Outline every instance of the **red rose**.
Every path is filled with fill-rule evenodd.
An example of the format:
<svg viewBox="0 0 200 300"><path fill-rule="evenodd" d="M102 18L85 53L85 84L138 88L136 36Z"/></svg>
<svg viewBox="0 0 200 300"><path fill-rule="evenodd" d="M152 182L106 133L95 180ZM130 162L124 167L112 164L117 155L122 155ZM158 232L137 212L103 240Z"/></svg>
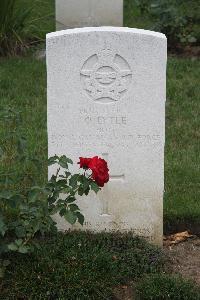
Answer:
<svg viewBox="0 0 200 300"><path fill-rule="evenodd" d="M80 168L88 169L90 167L88 166L90 161L91 161L91 158L87 158L79 157L80 161L78 164L80 164Z"/></svg>
<svg viewBox="0 0 200 300"><path fill-rule="evenodd" d="M105 183L107 183L109 180L109 170L107 164L107 162L103 159L97 157L99 156L94 156L90 161L88 166L92 171L92 177L95 181L100 187L103 187Z"/></svg>
<svg viewBox="0 0 200 300"><path fill-rule="evenodd" d="M107 162L103 159L102 159L97 156L96 156L92 158L84 158L80 157L80 161L79 163L81 168L88 169L88 168L92 170L92 179L101 187L103 187L105 183L107 183L109 180L109 170L107 164Z"/></svg>

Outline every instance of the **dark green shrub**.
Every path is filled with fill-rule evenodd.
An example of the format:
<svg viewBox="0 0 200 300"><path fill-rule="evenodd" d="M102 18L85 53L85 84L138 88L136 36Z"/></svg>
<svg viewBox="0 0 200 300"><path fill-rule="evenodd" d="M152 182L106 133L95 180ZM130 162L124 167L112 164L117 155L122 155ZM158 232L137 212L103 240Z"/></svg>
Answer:
<svg viewBox="0 0 200 300"><path fill-rule="evenodd" d="M150 29L164 33L168 39L168 44L169 48L173 49L181 46L197 44L199 40L200 32L199 24L200 20L200 16L198 13L199 6L198 1L192 0L193 1L170 0L134 0L136 7L139 8L141 16L146 17L147 14L151 20L153 25Z"/></svg>
<svg viewBox="0 0 200 300"><path fill-rule="evenodd" d="M134 0L133 3L134 1L136 5L140 10L141 15L145 15L144 14L149 12L149 0ZM129 6L131 4L130 0L129 2Z"/></svg>
<svg viewBox="0 0 200 300"><path fill-rule="evenodd" d="M36 174L40 172L41 169L40 162L36 156L30 157L28 152L26 139L21 132L21 117L20 112L9 107L4 107L0 106L0 125L1 129L0 154L0 255L9 251L17 251L21 253L26 253L33 250L33 245L32 240L37 232L43 233L53 229L53 222L50 216L47 201L44 201L44 191L38 187L36 182L33 178L33 172L29 171L36 169ZM3 277L5 269L8 265L8 261L1 258L0 261L0 277ZM18 164L19 168L13 168L14 164Z"/></svg>
<svg viewBox="0 0 200 300"><path fill-rule="evenodd" d="M10 251L15 251L23 254L34 251L35 246L34 238L38 234L44 234L48 232L56 230L55 224L52 219L51 216L57 213L71 224L78 222L83 225L84 221L84 217L76 203L76 196L88 195L90 191L98 192L100 188L96 182L91 178L91 174L86 172L84 167L76 174L72 174L70 170L69 165L73 164L72 160L68 158L64 155L60 157L55 156L48 159L48 165L56 164L57 168L56 174L51 176L50 180L42 186L34 184L34 180L29 180L31 174L27 174L27 170L23 167L27 164L36 163L40 165L37 155L35 158L29 156L26 145L26 139L20 134L20 113L10 108L3 107L0 111L0 124L4 125L5 131L2 133L0 147L0 166L4 166L0 172L0 254ZM7 260L0 260L0 277L4 276L4 270L8 264ZM17 171L12 168L12 163L18 162L20 167ZM36 177L39 172L39 168L37 168Z"/></svg>
<svg viewBox="0 0 200 300"><path fill-rule="evenodd" d="M174 276L167 274L155 274L147 277L137 286L137 292L138 298L136 299L143 300L200 300L200 289L196 287L191 281L185 280L179 276Z"/></svg>
<svg viewBox="0 0 200 300"><path fill-rule="evenodd" d="M196 43L197 40L191 27L190 24L192 20L184 13L180 6L180 4L175 1L172 2L164 0L157 0L152 3L150 7L150 12L154 19L155 18L156 22L153 29L165 33L168 39L169 45L173 48L177 43L188 44Z"/></svg>

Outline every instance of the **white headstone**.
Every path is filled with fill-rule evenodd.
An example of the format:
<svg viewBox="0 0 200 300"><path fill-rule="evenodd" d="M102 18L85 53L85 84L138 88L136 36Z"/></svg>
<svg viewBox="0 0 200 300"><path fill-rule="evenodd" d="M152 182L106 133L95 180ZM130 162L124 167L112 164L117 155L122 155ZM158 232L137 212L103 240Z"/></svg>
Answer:
<svg viewBox="0 0 200 300"><path fill-rule="evenodd" d="M81 197L79 203L86 221L82 230L103 231L132 231L136 234L146 237L155 244L162 244L163 212L164 164L165 116L167 42L164 34L137 29L106 27L87 28L68 30L47 34L48 105L48 144L49 156L64 154L77 162L80 156L85 157L91 157L97 155L105 158L108 162L111 177L109 183L97 196L92 192L86 197ZM64 230L71 227L65 220L57 217L58 228ZM78 166L75 162L74 169L77 173ZM53 173L53 168L49 168L49 175ZM72 228L82 228L76 224Z"/></svg>
<svg viewBox="0 0 200 300"><path fill-rule="evenodd" d="M80 27L89 26L123 26L123 0L56 0L56 26L57 30Z"/></svg>

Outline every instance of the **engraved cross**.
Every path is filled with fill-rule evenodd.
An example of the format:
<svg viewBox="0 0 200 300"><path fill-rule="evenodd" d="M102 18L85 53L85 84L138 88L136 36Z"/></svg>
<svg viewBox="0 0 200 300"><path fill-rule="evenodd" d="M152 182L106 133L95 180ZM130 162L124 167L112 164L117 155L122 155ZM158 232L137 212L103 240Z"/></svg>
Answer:
<svg viewBox="0 0 200 300"><path fill-rule="evenodd" d="M109 195L109 190L107 184L106 184L100 194L100 199L102 203L102 211L101 216L110 216L109 209L108 201ZM125 176L124 174L118 174L112 175L110 172L110 181L123 181ZM102 153L102 157L108 162L108 168L109 166L109 154L107 153Z"/></svg>

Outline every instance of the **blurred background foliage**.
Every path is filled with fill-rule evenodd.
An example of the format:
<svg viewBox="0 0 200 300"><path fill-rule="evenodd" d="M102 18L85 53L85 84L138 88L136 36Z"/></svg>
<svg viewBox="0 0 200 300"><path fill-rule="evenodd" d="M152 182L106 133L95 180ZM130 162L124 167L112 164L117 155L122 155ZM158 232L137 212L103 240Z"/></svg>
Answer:
<svg viewBox="0 0 200 300"><path fill-rule="evenodd" d="M161 32L167 35L168 41L168 46L170 50L177 50L181 51L184 47L189 46L195 46L199 45L200 37L200 12L199 14L200 1L198 0L185 1L179 0L125 0L125 7L124 12L125 26L143 28Z"/></svg>
<svg viewBox="0 0 200 300"><path fill-rule="evenodd" d="M189 0L184 1L180 0L124 0L124 26L141 28L158 31L167 35L169 51L183 52L186 47L199 46L200 36L200 15L199 10L200 4L200 0ZM55 30L55 0L0 0L0 55L13 55L23 53L26 49L38 47L44 42L46 33L51 32Z"/></svg>

